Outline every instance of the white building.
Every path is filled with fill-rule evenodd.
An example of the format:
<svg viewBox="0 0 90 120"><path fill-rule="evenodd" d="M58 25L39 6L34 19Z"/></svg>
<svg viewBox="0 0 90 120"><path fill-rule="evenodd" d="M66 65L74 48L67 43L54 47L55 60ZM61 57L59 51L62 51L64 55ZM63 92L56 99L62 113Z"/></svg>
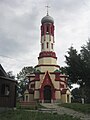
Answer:
<svg viewBox="0 0 90 120"><path fill-rule="evenodd" d="M29 80L28 88L27 89L24 94L24 101L27 102L35 100L37 100L41 102L57 102L70 103L71 101L71 94L69 88L68 90L67 81L67 76L60 73L60 67L61 66L57 65L57 59L56 54L54 50L54 42L55 44L54 35L54 28L55 28L54 24L54 20L50 15L49 17L48 12L46 16L42 18L41 23L41 52L39 54L38 61L38 65L35 66L36 71L35 72L35 73L28 75L27 76Z"/></svg>

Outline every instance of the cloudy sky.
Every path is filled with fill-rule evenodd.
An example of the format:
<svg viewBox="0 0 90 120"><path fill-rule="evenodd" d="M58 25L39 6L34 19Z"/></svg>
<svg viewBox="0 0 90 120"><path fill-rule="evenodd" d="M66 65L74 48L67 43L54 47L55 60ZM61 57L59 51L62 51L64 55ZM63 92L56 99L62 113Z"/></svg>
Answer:
<svg viewBox="0 0 90 120"><path fill-rule="evenodd" d="M86 42L90 36L90 0L0 0L0 62L6 71L13 71L14 73L15 74L19 72L24 66L33 66L37 65L38 61L37 57L38 57L40 50L40 30L41 20L46 14L46 10L45 6L48 4L50 6L49 13L54 19L55 23L55 51L57 55L58 59L57 61L60 66L65 66L65 59L64 55L68 53L66 52L71 45L79 51L81 46L86 43Z"/></svg>

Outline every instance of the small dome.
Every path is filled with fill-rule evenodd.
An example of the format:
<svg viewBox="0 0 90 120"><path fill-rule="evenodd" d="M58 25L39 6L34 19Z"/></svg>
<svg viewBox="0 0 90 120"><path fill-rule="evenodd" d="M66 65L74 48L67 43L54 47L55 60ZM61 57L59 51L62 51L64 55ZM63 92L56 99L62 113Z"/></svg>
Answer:
<svg viewBox="0 0 90 120"><path fill-rule="evenodd" d="M45 22L54 23L54 20L51 16L47 15L46 16L42 18L41 23L47 23Z"/></svg>

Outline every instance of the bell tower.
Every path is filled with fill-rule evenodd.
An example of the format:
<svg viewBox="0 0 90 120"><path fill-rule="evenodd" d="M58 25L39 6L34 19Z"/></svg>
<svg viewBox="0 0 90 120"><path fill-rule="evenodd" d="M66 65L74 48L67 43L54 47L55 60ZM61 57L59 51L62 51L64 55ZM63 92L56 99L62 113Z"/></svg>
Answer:
<svg viewBox="0 0 90 120"><path fill-rule="evenodd" d="M57 65L57 59L56 54L54 50L54 46L55 42L54 37L54 31L55 27L54 24L54 20L48 13L48 9L47 10L47 15L41 19L41 41L40 39L41 46L41 50L39 54L38 60L38 64L35 67L35 72L29 75L28 78L30 82L29 83L28 88L25 94L25 101L26 99L27 93L28 91L29 100L27 101L34 100L39 100L39 102L49 102L47 103L56 102L60 102L60 101L64 103L71 102L70 94L71 95L69 88L68 90L67 81L67 76L60 73L60 67L61 66ZM46 7L48 8L48 6Z"/></svg>
<svg viewBox="0 0 90 120"><path fill-rule="evenodd" d="M42 26L41 24L41 52L44 51L53 51L54 53L54 22L53 18L51 18L47 13L47 16L42 19L41 22Z"/></svg>
<svg viewBox="0 0 90 120"><path fill-rule="evenodd" d="M57 69L61 68L57 65L57 60L56 53L54 51L54 43L55 45L54 36L54 31L55 27L54 24L54 20L50 15L49 17L48 10L47 8L47 15L41 19L41 42L40 40L41 44L41 52L39 54L38 61L38 65L34 67L37 69L41 71L42 72L47 72L45 71L53 72Z"/></svg>

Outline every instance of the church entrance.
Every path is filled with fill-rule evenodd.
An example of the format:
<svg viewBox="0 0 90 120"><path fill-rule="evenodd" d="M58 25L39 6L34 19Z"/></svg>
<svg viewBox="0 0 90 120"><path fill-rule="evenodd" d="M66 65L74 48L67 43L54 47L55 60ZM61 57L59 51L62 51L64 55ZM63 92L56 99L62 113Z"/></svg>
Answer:
<svg viewBox="0 0 90 120"><path fill-rule="evenodd" d="M52 92L51 91L51 86L47 85L44 87L44 102L47 103L51 103Z"/></svg>

